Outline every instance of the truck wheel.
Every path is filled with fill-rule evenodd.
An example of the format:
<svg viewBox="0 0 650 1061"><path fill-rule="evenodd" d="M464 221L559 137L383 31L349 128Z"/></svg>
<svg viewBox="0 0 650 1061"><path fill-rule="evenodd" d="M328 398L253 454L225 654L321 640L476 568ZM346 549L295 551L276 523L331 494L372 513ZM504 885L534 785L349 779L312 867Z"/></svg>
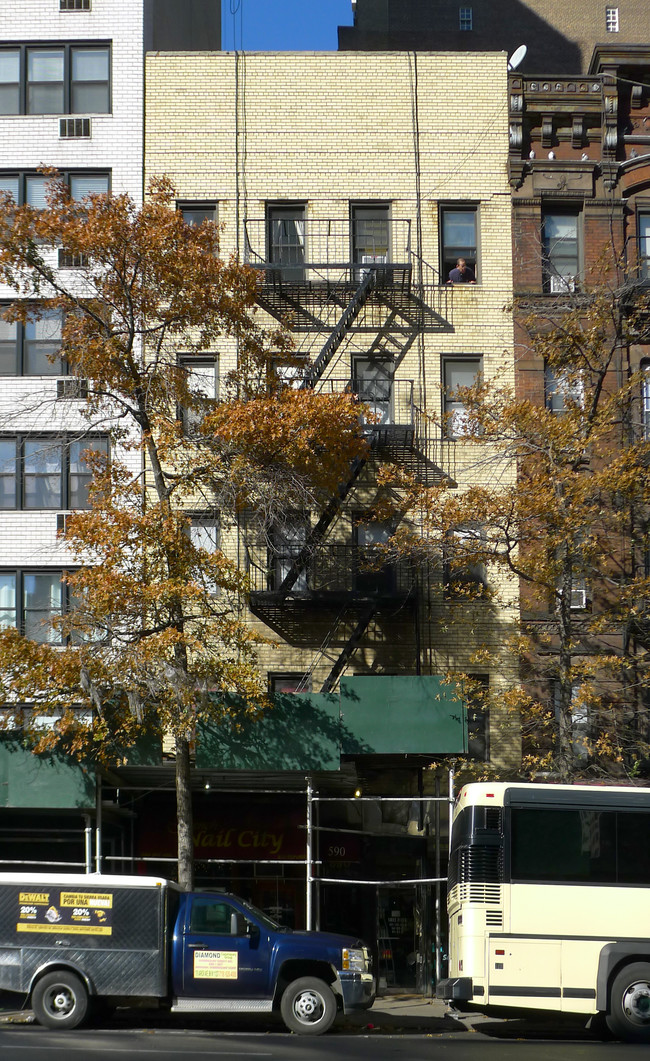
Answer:
<svg viewBox="0 0 650 1061"><path fill-rule="evenodd" d="M32 993L32 1008L37 1021L43 1026L60 1029L71 1029L78 1026L85 1019L88 1009L88 994L85 986L78 976L65 970L48 973L38 981Z"/></svg>
<svg viewBox="0 0 650 1061"><path fill-rule="evenodd" d="M633 963L623 968L614 979L612 986L610 1006L606 1019L610 1031L618 1038L629 1041L650 1043L650 963Z"/></svg>
<svg viewBox="0 0 650 1061"><path fill-rule="evenodd" d="M325 982L317 978L303 977L291 982L282 995L280 1007L283 1020L288 1029L299 1034L318 1035L325 1033L332 1025L337 1015L337 1005L333 992Z"/></svg>

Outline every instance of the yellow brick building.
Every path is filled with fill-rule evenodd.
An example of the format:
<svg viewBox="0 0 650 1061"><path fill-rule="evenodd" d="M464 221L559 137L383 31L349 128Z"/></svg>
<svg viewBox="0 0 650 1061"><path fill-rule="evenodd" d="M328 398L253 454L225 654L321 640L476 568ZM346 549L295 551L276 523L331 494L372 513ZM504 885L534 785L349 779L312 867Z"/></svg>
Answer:
<svg viewBox="0 0 650 1061"><path fill-rule="evenodd" d="M505 54L405 53L176 53L147 55L146 180L167 173L176 188L178 206L189 219L216 218L223 228L222 251L234 251L260 271L259 310L269 322L288 321L306 369L290 382L332 391L351 387L373 410L378 422L369 427L374 458L354 471L327 513L295 514L279 528L259 527L251 513L248 527L225 531L224 545L248 565L253 587L250 620L275 640L260 655L272 690L329 695L358 678L414 678L468 672L487 682L493 693L512 678L515 665L505 645L516 612L517 584L500 586L499 604L452 602L445 590L444 563L368 571L362 561L389 530L359 520L376 501L375 462L383 458L401 462L425 483L449 477L460 491L482 474L474 447L462 437L462 409L453 400L453 390L479 374L514 383L514 347L511 315L505 310L512 297L510 198L508 179L507 62ZM474 717L471 750L487 755L496 766L516 763L519 743L515 729L496 711L489 720ZM475 273L476 283L449 284L446 279L460 256ZM226 344L214 352L216 378L235 365L236 349ZM429 746L424 738L408 761L418 765L445 749ZM497 652L498 662L484 671L473 655L482 644ZM393 792L408 792L413 783L392 778ZM401 753L398 718L392 750ZM514 476L514 468L498 467L500 476ZM427 832L419 811L416 832Z"/></svg>

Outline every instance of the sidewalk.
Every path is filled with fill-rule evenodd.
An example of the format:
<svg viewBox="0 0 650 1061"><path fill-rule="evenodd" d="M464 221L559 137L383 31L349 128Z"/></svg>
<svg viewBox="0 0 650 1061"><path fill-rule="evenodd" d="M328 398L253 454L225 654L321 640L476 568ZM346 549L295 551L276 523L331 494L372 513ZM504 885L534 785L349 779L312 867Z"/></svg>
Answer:
<svg viewBox="0 0 650 1061"><path fill-rule="evenodd" d="M341 1031L356 1030L360 1032L379 1033L419 1032L424 1033L437 1033L454 1030L465 1031L465 1025L449 1011L448 1003L432 998L426 998L421 995L389 995L378 997L370 1010L351 1013L340 1019L337 1028Z"/></svg>

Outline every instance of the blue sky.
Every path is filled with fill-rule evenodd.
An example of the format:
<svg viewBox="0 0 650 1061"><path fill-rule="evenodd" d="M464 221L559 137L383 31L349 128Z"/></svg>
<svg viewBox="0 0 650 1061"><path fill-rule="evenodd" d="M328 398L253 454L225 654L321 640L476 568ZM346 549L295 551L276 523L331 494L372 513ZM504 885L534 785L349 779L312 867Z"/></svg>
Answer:
<svg viewBox="0 0 650 1061"><path fill-rule="evenodd" d="M352 0L222 0L222 48L229 51L235 48L248 51L261 50L277 51L292 50L337 50L337 25L352 25Z"/></svg>

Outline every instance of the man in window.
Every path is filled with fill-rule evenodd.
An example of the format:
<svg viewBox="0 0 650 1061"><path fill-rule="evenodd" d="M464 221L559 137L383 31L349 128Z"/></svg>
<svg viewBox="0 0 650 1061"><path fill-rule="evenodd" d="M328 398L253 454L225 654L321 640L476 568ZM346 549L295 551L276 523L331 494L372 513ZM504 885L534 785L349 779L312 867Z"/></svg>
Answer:
<svg viewBox="0 0 650 1061"><path fill-rule="evenodd" d="M455 267L450 270L448 280L449 283L466 283L475 284L476 280L474 272L467 264L465 258L458 258Z"/></svg>

